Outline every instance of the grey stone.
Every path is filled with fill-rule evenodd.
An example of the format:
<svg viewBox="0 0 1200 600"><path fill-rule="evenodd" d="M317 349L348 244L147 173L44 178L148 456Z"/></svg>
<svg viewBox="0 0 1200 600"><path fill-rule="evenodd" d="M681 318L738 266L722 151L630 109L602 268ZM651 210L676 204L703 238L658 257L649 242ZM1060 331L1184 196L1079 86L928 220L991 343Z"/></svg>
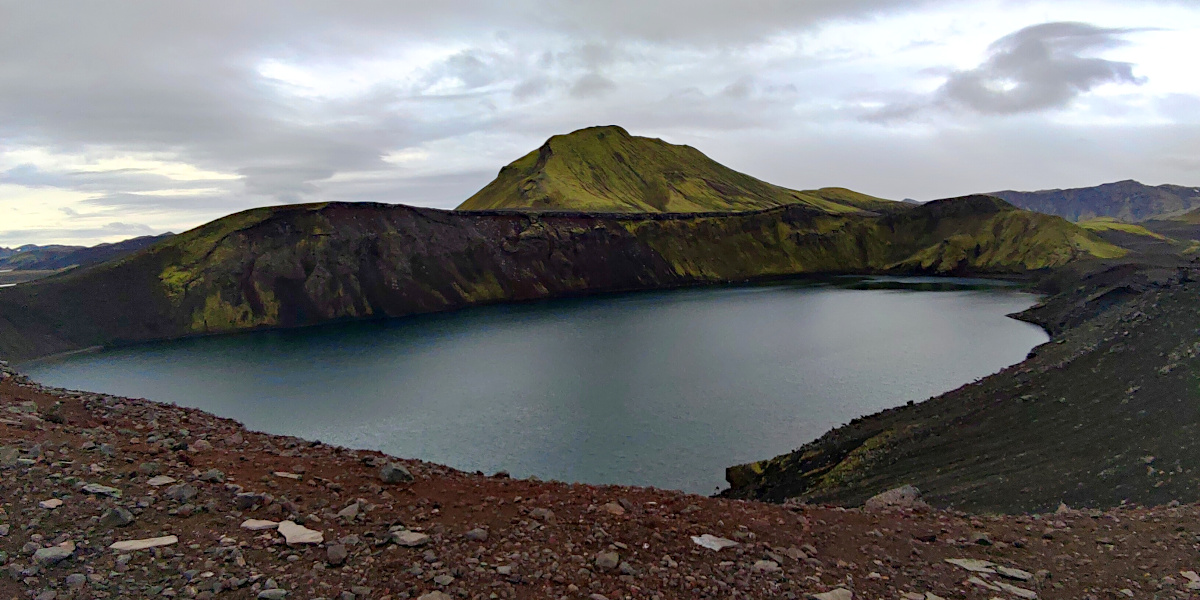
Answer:
<svg viewBox="0 0 1200 600"><path fill-rule="evenodd" d="M102 495L117 498L121 498L121 491L115 488L98 484L85 484L82 489L85 492L98 495Z"/></svg>
<svg viewBox="0 0 1200 600"><path fill-rule="evenodd" d="M182 503L186 502L197 496L198 492L196 488L188 484L181 484L168 487L165 492L166 497L177 502Z"/></svg>
<svg viewBox="0 0 1200 600"><path fill-rule="evenodd" d="M12 447L0 447L0 466L7 467L15 466L17 464L20 457L20 453L19 449Z"/></svg>
<svg viewBox="0 0 1200 600"><path fill-rule="evenodd" d="M239 510L246 510L250 509L256 505L260 505L265 504L265 495L249 492L237 493L234 500L235 507Z"/></svg>
<svg viewBox="0 0 1200 600"><path fill-rule="evenodd" d="M452 596L440 591L434 591L420 596L417 600L454 600Z"/></svg>
<svg viewBox="0 0 1200 600"><path fill-rule="evenodd" d="M480 542L488 540L488 531L481 528L477 528L469 531L463 536L470 541L478 541Z"/></svg>
<svg viewBox="0 0 1200 600"><path fill-rule="evenodd" d="M919 489L911 485L906 485L891 489L872 497L865 502L864 508L869 511L883 510L889 508L908 508L923 507L928 506L921 498Z"/></svg>
<svg viewBox="0 0 1200 600"><path fill-rule="evenodd" d="M260 600L283 600L289 593L283 589L275 588L273 589L267 589L262 591L257 594L256 598Z"/></svg>
<svg viewBox="0 0 1200 600"><path fill-rule="evenodd" d="M422 546L430 542L430 538L428 535L414 531L403 530L391 533L391 539L395 544L406 547L417 547Z"/></svg>
<svg viewBox="0 0 1200 600"><path fill-rule="evenodd" d="M764 573L764 574L776 572L780 570L779 564L774 561L768 560L760 560L752 564L751 571L757 573Z"/></svg>
<svg viewBox="0 0 1200 600"><path fill-rule="evenodd" d="M204 473L199 477L203 481L213 483L223 483L226 477L224 473L217 469L213 468Z"/></svg>
<svg viewBox="0 0 1200 600"><path fill-rule="evenodd" d="M40 565L47 566L56 564L71 557L75 549L75 544L72 542L66 542L60 545L47 548L42 548L35 550L33 558L34 562Z"/></svg>
<svg viewBox="0 0 1200 600"><path fill-rule="evenodd" d="M414 480L412 475L407 468L402 465L394 463L387 463L380 469L380 478L386 484L410 482Z"/></svg>
<svg viewBox="0 0 1200 600"><path fill-rule="evenodd" d="M598 569L605 570L609 570L616 569L620 562L620 556L615 552L601 552L596 555L594 563Z"/></svg>
<svg viewBox="0 0 1200 600"><path fill-rule="evenodd" d="M84 574L78 573L77 573L66 576L65 582L68 587L77 588L86 584L87 578Z"/></svg>
<svg viewBox="0 0 1200 600"><path fill-rule="evenodd" d="M441 575L434 577L434 581L437 585L446 586L452 584L455 580L453 576L447 575Z"/></svg>
<svg viewBox="0 0 1200 600"><path fill-rule="evenodd" d="M348 554L346 546L341 544L332 544L327 549L327 561L330 565L337 566L344 564L348 556Z"/></svg>
<svg viewBox="0 0 1200 600"><path fill-rule="evenodd" d="M108 529L127 526L134 521L134 515L126 509L121 507L111 508L104 512L99 521L99 526L103 528Z"/></svg>
<svg viewBox="0 0 1200 600"><path fill-rule="evenodd" d="M849 590L842 588L838 588L827 592L817 594L813 594L809 597L813 600L853 600L853 593Z"/></svg>

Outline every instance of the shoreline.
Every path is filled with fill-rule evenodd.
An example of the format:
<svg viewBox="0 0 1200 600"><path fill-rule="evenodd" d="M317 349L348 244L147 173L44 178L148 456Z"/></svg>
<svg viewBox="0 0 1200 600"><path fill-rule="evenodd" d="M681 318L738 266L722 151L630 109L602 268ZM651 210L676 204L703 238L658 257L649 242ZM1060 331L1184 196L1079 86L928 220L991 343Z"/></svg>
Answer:
<svg viewBox="0 0 1200 600"><path fill-rule="evenodd" d="M174 594L198 598L339 597L440 600L435 593L502 598L669 598L726 597L735 590L747 597L804 597L845 589L863 597L971 597L998 592L1073 597L1097 589L1161 589L1186 594L1196 543L1189 532L1200 519L1200 506L1126 507L1104 511L1061 509L1052 515L981 516L930 508L918 502L866 510L791 503L784 505L707 497L651 488L573 484L466 473L438 465L249 431L233 420L158 402L45 388L2 366L0 370L0 492L2 511L0 591L14 594L87 594L100 598ZM175 536L177 542L152 550L117 552L106 549L114 542ZM274 524L288 520L314 533L304 542L287 543ZM1011 576L962 569L962 559L982 560L1013 570ZM1154 562L1151 579L1140 562L1114 557L1111 543ZM707 534L735 545L716 552L694 542ZM62 558L35 559L31 547ZM53 509L38 506L49 499L62 503Z"/></svg>

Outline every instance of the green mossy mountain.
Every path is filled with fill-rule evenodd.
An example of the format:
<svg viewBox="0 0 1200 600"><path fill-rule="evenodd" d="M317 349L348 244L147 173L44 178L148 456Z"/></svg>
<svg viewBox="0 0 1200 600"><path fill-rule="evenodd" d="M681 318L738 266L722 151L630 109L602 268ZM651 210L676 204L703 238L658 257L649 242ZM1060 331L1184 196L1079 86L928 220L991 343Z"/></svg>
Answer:
<svg viewBox="0 0 1200 600"><path fill-rule="evenodd" d="M298 327L343 320L393 317L490 303L826 273L925 273L958 274L1020 273L1085 259L1117 257L1124 252L1061 218L1020 211L998 199L980 196L940 201L886 214L856 212L834 213L799 203L750 213L705 214L449 211L394 205L332 203L265 208L238 213L174 237L126 258L0 291L0 358L20 360L93 347L252 329Z"/></svg>
<svg viewBox="0 0 1200 600"><path fill-rule="evenodd" d="M1002 191L989 194L1003 199L1022 209L1060 216L1072 221L1083 221L1099 218L1110 218L1129 223L1143 222L1152 219L1165 219L1180 215L1200 208L1200 187L1191 187L1172 185L1149 186L1132 180L1127 180L1087 188L1057 189L1030 192Z"/></svg>
<svg viewBox="0 0 1200 600"><path fill-rule="evenodd" d="M539 148L503 168L497 178L459 206L459 210L517 209L524 210L569 210L599 212L728 212L765 209L797 203L834 214L888 210L899 204L837 187L810 191L796 191L770 184L721 165L691 146L671 144L658 139L633 136L617 125L588 128L552 137Z"/></svg>

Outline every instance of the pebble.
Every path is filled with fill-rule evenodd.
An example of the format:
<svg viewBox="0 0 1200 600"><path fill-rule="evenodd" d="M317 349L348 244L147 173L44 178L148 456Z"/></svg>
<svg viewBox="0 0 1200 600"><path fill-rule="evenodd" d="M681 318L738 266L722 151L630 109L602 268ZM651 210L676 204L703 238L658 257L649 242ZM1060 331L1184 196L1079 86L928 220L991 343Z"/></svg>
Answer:
<svg viewBox="0 0 1200 600"><path fill-rule="evenodd" d="M63 505L63 501L56 498L49 499L39 502L39 506L44 509L52 510L57 508Z"/></svg>
<svg viewBox="0 0 1200 600"><path fill-rule="evenodd" d="M692 536L691 539L695 544L715 551L719 551L725 548L733 547L739 545L738 543L728 539L715 536L708 534L704 534L700 536Z"/></svg>
<svg viewBox="0 0 1200 600"><path fill-rule="evenodd" d="M596 555L594 562L597 568L604 570L611 570L617 568L620 562L619 554L615 552L601 552Z"/></svg>
<svg viewBox="0 0 1200 600"><path fill-rule="evenodd" d="M482 542L488 540L488 531L481 528L476 528L469 531L464 534L465 539L471 541Z"/></svg>
<svg viewBox="0 0 1200 600"><path fill-rule="evenodd" d="M334 544L327 547L327 562L333 566L340 566L345 563L348 556L348 554L346 546L341 544Z"/></svg>
<svg viewBox="0 0 1200 600"><path fill-rule="evenodd" d="M282 589L276 588L268 589L261 591L257 594L256 598L260 600L283 600L288 594L288 592Z"/></svg>

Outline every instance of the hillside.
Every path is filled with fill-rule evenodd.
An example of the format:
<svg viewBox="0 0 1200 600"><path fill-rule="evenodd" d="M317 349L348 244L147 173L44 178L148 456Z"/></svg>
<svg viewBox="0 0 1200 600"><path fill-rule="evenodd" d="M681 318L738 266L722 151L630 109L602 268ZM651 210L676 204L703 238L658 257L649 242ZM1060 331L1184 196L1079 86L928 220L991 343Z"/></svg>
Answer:
<svg viewBox="0 0 1200 600"><path fill-rule="evenodd" d="M17 360L91 347L257 328L297 327L339 320L390 317L496 302L739 281L820 273L1018 273L1065 264L1081 258L1114 258L1124 251L1059 218L1020 211L995 198L971 197L933 202L889 215L833 214L801 205L732 214L629 214L457 212L392 205L325 204L264 208L236 214L177 236L124 259L0 291L0 357Z"/></svg>
<svg viewBox="0 0 1200 600"><path fill-rule="evenodd" d="M459 210L515 209L534 210L572 210L598 212L723 212L757 210L793 204L805 205L829 213L885 210L898 207L897 203L838 188L804 191L796 191L773 185L725 167L690 146L674 145L661 140L634 136L618 126L588 128L551 138L539 148L503 168L497 178L459 206Z"/></svg>
<svg viewBox="0 0 1200 600"><path fill-rule="evenodd" d="M1082 221L1098 218L1111 218L1130 223L1178 215L1200 208L1200 188L1171 185L1150 186L1131 180L1127 180L1087 188L1057 189L1028 192L1007 190L989 194L1003 199L1020 208L1046 214L1057 215L1072 221Z"/></svg>
<svg viewBox="0 0 1200 600"><path fill-rule="evenodd" d="M136 252L168 238L173 234L168 233L158 236L145 236L114 243L100 244L92 247L55 245L45 246L24 246L14 249L0 249L0 270L7 269L22 271L54 271L71 267L86 267L122 257Z"/></svg>
<svg viewBox="0 0 1200 600"><path fill-rule="evenodd" d="M1106 597L1188 597L1195 584L1197 505L1148 508L1125 506L1105 512L1064 509L1047 515L981 516L932 509L919 503L866 510L734 501L657 489L547 482L460 472L448 467L290 437L267 435L197 410L143 400L43 388L0 366L0 493L8 519L0 527L0 592L7 598L407 598L431 600L454 598L556 599L681 598L903 598L1086 598L1103 589ZM155 539L155 550L113 551L112 544ZM725 547L717 551L698 544L714 538Z"/></svg>
<svg viewBox="0 0 1200 600"><path fill-rule="evenodd" d="M1051 510L1061 501L1073 507L1105 507L1125 503L1155 504L1200 499L1200 472L1193 467L1200 458L1200 414L1190 408L1198 398L1200 351L1195 332L1200 330L1200 314L1195 309L1200 270L1123 265L1088 273L1059 274L1066 290L1020 317L1048 328L1054 340L1035 349L1027 360L990 377L930 400L859 419L783 456L729 469L730 496L774 500L795 497L815 502L858 503L881 490L907 483L919 485L931 503L970 510L1014 512Z"/></svg>

